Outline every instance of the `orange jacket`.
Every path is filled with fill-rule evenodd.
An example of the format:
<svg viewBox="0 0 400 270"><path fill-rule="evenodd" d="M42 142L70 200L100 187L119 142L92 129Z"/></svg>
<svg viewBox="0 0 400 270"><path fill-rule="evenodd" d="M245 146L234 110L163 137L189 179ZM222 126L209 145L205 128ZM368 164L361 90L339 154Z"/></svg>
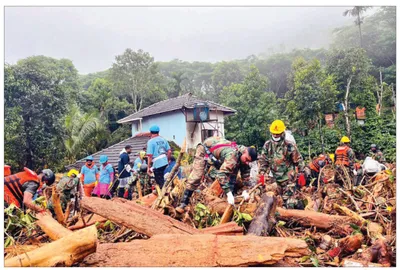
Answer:
<svg viewBox="0 0 400 270"><path fill-rule="evenodd" d="M4 200L9 204L14 203L17 207L21 208L23 205L23 199L24 195L22 189L23 184L29 181L35 181L41 185L41 181L39 179L37 174L24 166L24 171L11 175L4 177Z"/></svg>
<svg viewBox="0 0 400 270"><path fill-rule="evenodd" d="M322 154L320 155L316 158L312 160L309 164L309 167L310 169L315 171L315 172L319 173L319 172L321 168L321 167L318 162L321 161L325 161L325 164L329 163L327 161L327 157Z"/></svg>
<svg viewBox="0 0 400 270"><path fill-rule="evenodd" d="M4 165L4 175L5 177L11 175L11 166L7 165Z"/></svg>
<svg viewBox="0 0 400 270"><path fill-rule="evenodd" d="M340 165L349 166L350 164L348 154L348 150L351 148L347 145L342 145L338 147L335 152L335 156L336 160L335 161L335 165Z"/></svg>

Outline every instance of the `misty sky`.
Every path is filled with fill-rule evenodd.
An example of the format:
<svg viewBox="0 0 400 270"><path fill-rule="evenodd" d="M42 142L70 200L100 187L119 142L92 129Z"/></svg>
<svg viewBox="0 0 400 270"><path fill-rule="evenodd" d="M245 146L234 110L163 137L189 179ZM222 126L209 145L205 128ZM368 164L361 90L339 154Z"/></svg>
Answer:
<svg viewBox="0 0 400 270"><path fill-rule="evenodd" d="M207 61L211 62L244 58L252 54L266 53L272 46L277 50L280 44L284 44L287 50L294 47L301 48L318 48L329 45L330 32L333 28L352 23L355 19L342 16L343 11L349 7L179 7L22 7L5 7L5 62L14 64L17 60L33 55L43 55L58 58L67 58L72 60L79 73L83 74L105 70L111 66L115 56L122 53L127 48L142 49L150 53L158 61L168 61L176 58L188 61Z"/></svg>

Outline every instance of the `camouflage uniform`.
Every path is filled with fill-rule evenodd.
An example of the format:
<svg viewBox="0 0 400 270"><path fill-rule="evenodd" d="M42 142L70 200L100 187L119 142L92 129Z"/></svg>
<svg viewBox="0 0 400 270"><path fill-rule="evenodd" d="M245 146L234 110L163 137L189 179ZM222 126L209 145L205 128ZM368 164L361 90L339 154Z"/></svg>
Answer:
<svg viewBox="0 0 400 270"><path fill-rule="evenodd" d="M209 164L213 166L210 170L209 176L218 180L223 190L227 193L232 190L235 183L237 174L240 168L243 178L250 175L250 168L247 166L240 166L240 153L244 151L247 148L243 146L238 146L237 148L230 146L222 146L222 147L215 149L212 153L217 160L222 164L218 169L210 160L208 160ZM199 186L202 178L205 174L206 165L207 161L205 157L206 153L205 146L209 149L220 144L231 144L230 141L217 137L210 137L201 144L197 146L193 165L193 169L188 178L186 189L193 191Z"/></svg>
<svg viewBox="0 0 400 270"><path fill-rule="evenodd" d="M261 156L259 159L259 174L267 174L271 173L272 175L268 182L269 184L276 182L279 187L279 192L287 208L294 208L299 202L295 199L296 183L296 166L300 172L304 170L304 162L302 157L295 144L287 140L285 140L283 135L281 140L277 142L270 140L264 143Z"/></svg>
<svg viewBox="0 0 400 270"><path fill-rule="evenodd" d="M376 150L375 152L371 151L369 152L368 156L372 157L375 160L381 163L385 163L386 162L385 158L383 154L380 150Z"/></svg>
<svg viewBox="0 0 400 270"><path fill-rule="evenodd" d="M63 176L57 184L56 189L56 193L57 191L60 195L60 201L63 211L65 211L70 201L74 201L77 197L78 194L81 199L83 194L82 186L78 191L78 187L79 179L78 177L72 178L71 178L67 176ZM53 205L51 198L50 197L49 202L47 208L51 209L49 210L54 210ZM78 211L80 209L75 209L75 204L73 204L71 208L70 214L72 215L74 211Z"/></svg>

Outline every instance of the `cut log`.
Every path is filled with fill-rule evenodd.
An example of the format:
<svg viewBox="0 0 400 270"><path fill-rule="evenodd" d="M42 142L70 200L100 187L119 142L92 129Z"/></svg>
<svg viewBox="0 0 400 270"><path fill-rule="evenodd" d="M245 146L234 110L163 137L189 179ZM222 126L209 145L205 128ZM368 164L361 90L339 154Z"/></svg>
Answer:
<svg viewBox="0 0 400 270"><path fill-rule="evenodd" d="M278 214L277 219L287 221L295 221L304 226L314 226L321 229L325 229L342 228L344 224L352 223L356 223L358 222L350 217L335 215L330 215L313 211L301 210L289 209L285 209L277 207Z"/></svg>
<svg viewBox="0 0 400 270"><path fill-rule="evenodd" d="M60 194L57 192L56 187L57 186L53 186L52 191L52 202L54 211L56 215L56 218L59 223L64 225L64 214L61 205L60 198Z"/></svg>
<svg viewBox="0 0 400 270"><path fill-rule="evenodd" d="M81 202L81 206L85 209L104 217L122 226L124 226L135 231L146 235L150 237L157 234L193 234L198 233L198 230L192 227L152 209L151 209L123 199L116 199L111 201L93 197L85 197Z"/></svg>
<svg viewBox="0 0 400 270"><path fill-rule="evenodd" d="M97 252L87 257L80 266L123 267L131 266L148 267L161 267L165 266L172 267L216 267L214 266L227 267L247 266L256 265L271 265L286 257L299 257L310 254L305 240L287 238L273 237L243 236L225 236L204 234L206 235L158 235L147 240L135 240L129 243L103 244L99 245Z"/></svg>
<svg viewBox="0 0 400 270"><path fill-rule="evenodd" d="M208 192L212 195L215 196L219 197L223 192L223 191L220 185L218 180L215 180L210 186L207 191Z"/></svg>
<svg viewBox="0 0 400 270"><path fill-rule="evenodd" d="M243 228L242 226L238 226L236 222L228 222L230 223L221 224L213 227L209 227L204 229L199 230L203 233L221 235L243 235Z"/></svg>
<svg viewBox="0 0 400 270"><path fill-rule="evenodd" d="M52 218L50 214L46 213L39 213L35 215L38 220L35 223L40 227L51 240L57 240L66 236L72 233L73 232L64 227L54 219Z"/></svg>
<svg viewBox="0 0 400 270"><path fill-rule="evenodd" d="M143 198L139 200L137 200L138 203L144 206L151 207L151 206L157 198L157 195L156 195L152 193L149 194L144 196L143 197Z"/></svg>
<svg viewBox="0 0 400 270"><path fill-rule="evenodd" d="M276 198L273 192L268 192L263 194L260 202L252 220L249 227L248 234L253 234L259 236L264 236L269 234L276 221L275 219L276 203Z"/></svg>
<svg viewBox="0 0 400 270"><path fill-rule="evenodd" d="M231 206L230 203L226 208L221 218L220 224L222 224L230 222L232 218L234 212L234 208L232 204Z"/></svg>
<svg viewBox="0 0 400 270"><path fill-rule="evenodd" d="M58 240L36 249L30 252L5 260L4 265L7 267L27 267L38 266L42 267L65 266L71 266L75 263L82 261L86 256L96 251L97 235L97 230L95 226L92 226L70 234Z"/></svg>

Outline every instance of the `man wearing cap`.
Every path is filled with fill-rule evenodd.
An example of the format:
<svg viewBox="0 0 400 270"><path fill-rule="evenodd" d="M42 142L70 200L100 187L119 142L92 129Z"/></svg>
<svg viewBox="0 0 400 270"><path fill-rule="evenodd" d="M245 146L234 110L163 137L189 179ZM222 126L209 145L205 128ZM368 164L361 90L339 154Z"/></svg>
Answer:
<svg viewBox="0 0 400 270"><path fill-rule="evenodd" d="M216 168L215 175L226 195L229 204L234 205L233 189L239 169L241 171L241 175L249 175L249 163L257 159L257 153L255 148L238 145L236 143L217 137L210 137L203 142L197 145L196 152L193 165L193 169L188 178L185 191L180 206L175 209L179 213L184 213L187 206L193 193L198 187L205 173L206 161L205 157L208 159L210 164Z"/></svg>
<svg viewBox="0 0 400 270"><path fill-rule="evenodd" d="M129 145L126 145L125 147L120 153L118 165L119 179L118 191L117 196L123 198L124 196L125 190L127 187L128 191L128 200L132 200L132 188L128 183L131 177L131 168L130 163L129 165L130 159L129 154L131 154L131 148L133 148Z"/></svg>
<svg viewBox="0 0 400 270"><path fill-rule="evenodd" d="M355 162L355 155L353 150L350 146L350 140L347 136L343 136L340 141L340 146L336 149L335 154L335 159L334 157L336 169L335 180L338 183L343 183L343 182L345 178L345 174L344 169L348 174L351 179L352 179L359 174L358 173L354 166Z"/></svg>
<svg viewBox="0 0 400 270"><path fill-rule="evenodd" d="M154 173L155 180L161 189L164 184L164 170L168 165L168 161L171 155L171 149L169 144L167 140L160 136L159 135L160 129L157 125L153 125L150 129L151 135L151 139L147 142L148 168L148 174Z"/></svg>
<svg viewBox="0 0 400 270"><path fill-rule="evenodd" d="M81 175L80 179L83 184L83 185L85 196L90 197L92 192L96 185L96 182L99 178L99 172L98 167L94 164L92 156L88 156L86 159L86 163L82 166L81 171Z"/></svg>
<svg viewBox="0 0 400 270"><path fill-rule="evenodd" d="M261 179L268 178L267 183L272 184L276 182L278 187L278 193L281 195L284 202L284 206L288 208L298 208L300 209L304 207L301 203L301 201L296 199L295 197L297 174L299 173L303 173L304 169L304 162L302 157L296 146L292 141L285 139L285 130L286 128L282 120L274 120L270 126L271 139L265 142L259 162L259 174Z"/></svg>

